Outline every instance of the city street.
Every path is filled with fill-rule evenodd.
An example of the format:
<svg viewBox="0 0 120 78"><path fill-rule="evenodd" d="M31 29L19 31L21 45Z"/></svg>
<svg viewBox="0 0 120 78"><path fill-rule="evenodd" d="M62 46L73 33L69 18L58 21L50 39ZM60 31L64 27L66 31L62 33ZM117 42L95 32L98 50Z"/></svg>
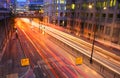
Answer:
<svg viewBox="0 0 120 78"><path fill-rule="evenodd" d="M0 0L0 78L120 78L120 0Z"/></svg>
<svg viewBox="0 0 120 78"><path fill-rule="evenodd" d="M85 65L84 64L76 66L75 63L75 57L72 56L65 50L61 48L52 42L51 41L51 37L42 30L39 30L41 29L35 27L31 27L31 24L24 23L24 22L19 19L17 19L16 25L17 29L18 39L15 35L14 37L16 37L12 39L20 42L19 47L22 50L14 49L17 53L19 52L21 53L16 56L12 53L10 54L13 56L14 60L15 58L20 60L22 58L26 58L26 57L30 59L30 69L34 71L33 72L26 73L24 72L26 74L21 75L22 72L17 72L19 77L31 78L35 77L36 78L70 78L96 78L94 77L100 78L104 78L101 76L93 70L89 68ZM25 68L21 70L28 72L29 70L29 66L25 67L21 67L21 68ZM14 62L10 63L15 65L18 64L20 65L20 61L18 63ZM11 55L9 54L7 53L7 55ZM18 68L14 66L16 69ZM13 43L12 41L11 45ZM12 73L11 70L10 73ZM33 74L31 75L30 73L31 73ZM15 48L14 46L13 48ZM11 52L13 52L12 50ZM10 59L9 57L8 59Z"/></svg>

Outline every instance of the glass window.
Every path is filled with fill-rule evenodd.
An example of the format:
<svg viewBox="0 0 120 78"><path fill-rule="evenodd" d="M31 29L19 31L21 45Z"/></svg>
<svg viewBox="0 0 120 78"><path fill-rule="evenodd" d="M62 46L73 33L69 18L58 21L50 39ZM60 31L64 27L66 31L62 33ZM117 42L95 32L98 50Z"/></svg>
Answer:
<svg viewBox="0 0 120 78"><path fill-rule="evenodd" d="M102 16L104 19L106 16L106 14L103 13Z"/></svg>
<svg viewBox="0 0 120 78"><path fill-rule="evenodd" d="M93 13L90 13L90 18L94 17L93 16Z"/></svg>
<svg viewBox="0 0 120 78"><path fill-rule="evenodd" d="M57 10L59 10L59 7L56 7Z"/></svg>
<svg viewBox="0 0 120 78"><path fill-rule="evenodd" d="M56 12L56 16L58 16L58 12Z"/></svg>
<svg viewBox="0 0 120 78"><path fill-rule="evenodd" d="M97 8L101 8L102 2L97 2L96 5Z"/></svg>
<svg viewBox="0 0 120 78"><path fill-rule="evenodd" d="M85 9L89 6L85 3L82 4L82 9Z"/></svg>
<svg viewBox="0 0 120 78"><path fill-rule="evenodd" d="M97 13L95 15L97 19L100 15L100 13Z"/></svg>
<svg viewBox="0 0 120 78"><path fill-rule="evenodd" d="M58 3L60 2L57 0L57 4Z"/></svg>
<svg viewBox="0 0 120 78"><path fill-rule="evenodd" d="M61 10L65 10L65 7L63 6L61 6Z"/></svg>
<svg viewBox="0 0 120 78"><path fill-rule="evenodd" d="M116 0L110 0L109 6L112 7L116 5Z"/></svg>
<svg viewBox="0 0 120 78"><path fill-rule="evenodd" d="M102 7L106 7L107 5L107 1L105 1L102 3Z"/></svg>
<svg viewBox="0 0 120 78"><path fill-rule="evenodd" d="M104 26L102 25L100 25L100 32L104 33L103 32L104 30Z"/></svg>
<svg viewBox="0 0 120 78"><path fill-rule="evenodd" d="M75 9L75 4L72 4L71 7L73 9Z"/></svg>
<svg viewBox="0 0 120 78"><path fill-rule="evenodd" d="M120 9L120 2L118 5L118 9Z"/></svg>
<svg viewBox="0 0 120 78"><path fill-rule="evenodd" d="M88 29L89 30L93 29L92 28L92 24L89 24Z"/></svg>
<svg viewBox="0 0 120 78"><path fill-rule="evenodd" d="M110 27L106 27L105 35L106 33L106 35L110 35Z"/></svg>
<svg viewBox="0 0 120 78"><path fill-rule="evenodd" d="M61 12L60 14L61 18L63 16L63 12Z"/></svg>
<svg viewBox="0 0 120 78"><path fill-rule="evenodd" d="M65 0L60 0L60 4L64 4L65 2Z"/></svg>
<svg viewBox="0 0 120 78"><path fill-rule="evenodd" d="M108 14L109 19L110 18L113 18L113 14Z"/></svg>
<svg viewBox="0 0 120 78"><path fill-rule="evenodd" d="M120 18L120 14L117 14L117 18Z"/></svg>
<svg viewBox="0 0 120 78"><path fill-rule="evenodd" d="M113 33L113 37L119 37L120 31L119 32L120 28L114 28Z"/></svg>

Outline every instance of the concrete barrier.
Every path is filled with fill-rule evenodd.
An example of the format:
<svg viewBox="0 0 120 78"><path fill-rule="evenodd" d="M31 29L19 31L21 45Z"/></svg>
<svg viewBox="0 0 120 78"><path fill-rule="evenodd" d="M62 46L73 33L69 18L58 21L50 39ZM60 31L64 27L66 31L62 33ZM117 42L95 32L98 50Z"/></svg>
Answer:
<svg viewBox="0 0 120 78"><path fill-rule="evenodd" d="M55 38L51 36L51 40L58 45L64 49L68 50L69 48L69 53L75 57L77 57L82 56L83 58L83 63L85 64L100 74L104 77L107 78L120 78L120 74L119 74L116 72L108 68L97 61L95 60L94 59L92 64L90 64L90 57L89 57L82 53L78 51L72 47ZM50 36L50 35L49 34L49 36Z"/></svg>

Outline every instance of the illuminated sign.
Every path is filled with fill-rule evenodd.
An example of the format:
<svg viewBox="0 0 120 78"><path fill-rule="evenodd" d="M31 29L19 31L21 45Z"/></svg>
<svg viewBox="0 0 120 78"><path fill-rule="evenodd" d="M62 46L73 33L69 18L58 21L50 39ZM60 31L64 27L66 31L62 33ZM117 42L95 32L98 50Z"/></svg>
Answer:
<svg viewBox="0 0 120 78"><path fill-rule="evenodd" d="M21 59L21 66L26 66L30 65L29 58L23 58L25 59Z"/></svg>
<svg viewBox="0 0 120 78"><path fill-rule="evenodd" d="M76 65L84 63L83 62L82 57L77 57L76 60Z"/></svg>

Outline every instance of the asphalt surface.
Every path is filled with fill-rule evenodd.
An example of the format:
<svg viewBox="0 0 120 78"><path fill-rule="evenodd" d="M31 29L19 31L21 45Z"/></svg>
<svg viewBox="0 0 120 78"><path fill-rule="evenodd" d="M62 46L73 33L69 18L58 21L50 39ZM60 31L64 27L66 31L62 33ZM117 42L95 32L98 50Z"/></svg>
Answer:
<svg viewBox="0 0 120 78"><path fill-rule="evenodd" d="M26 58L25 57L21 48L21 47L18 36L17 37L15 33L13 33L13 35L11 39L9 40L8 45L7 45L2 58L0 62L0 78L6 78L7 75L15 74L19 75L17 76L20 77L24 75L25 73L25 71L26 73L29 68L28 66L24 67L21 66L21 62L20 62L22 58Z"/></svg>

